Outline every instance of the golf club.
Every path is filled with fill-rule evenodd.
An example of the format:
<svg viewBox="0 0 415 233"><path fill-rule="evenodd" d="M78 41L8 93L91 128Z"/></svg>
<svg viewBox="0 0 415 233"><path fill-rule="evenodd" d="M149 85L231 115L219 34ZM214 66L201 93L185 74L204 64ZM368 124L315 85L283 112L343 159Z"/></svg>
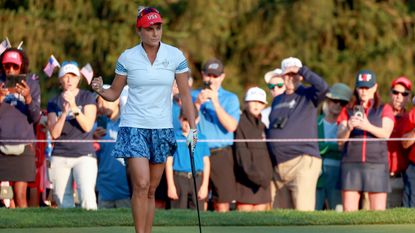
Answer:
<svg viewBox="0 0 415 233"><path fill-rule="evenodd" d="M192 175L194 186L194 190L196 206L197 210L198 220L199 229L199 233L202 233L201 225L200 214L198 199L197 192L196 180L195 175L196 173L195 168L194 153L191 147L191 144L189 144L189 148L188 146L190 156L191 166L192 171Z"/></svg>

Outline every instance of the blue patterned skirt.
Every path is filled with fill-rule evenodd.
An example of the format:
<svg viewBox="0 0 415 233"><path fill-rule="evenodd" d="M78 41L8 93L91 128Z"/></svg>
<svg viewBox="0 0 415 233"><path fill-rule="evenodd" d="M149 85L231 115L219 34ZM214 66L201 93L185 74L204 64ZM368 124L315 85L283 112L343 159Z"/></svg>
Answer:
<svg viewBox="0 0 415 233"><path fill-rule="evenodd" d="M172 128L164 129L149 129L126 127L120 127L115 145L113 150L112 155L117 158L136 158L140 157L148 159L152 163L165 163L166 159L168 155L173 155L177 147L174 131Z"/></svg>

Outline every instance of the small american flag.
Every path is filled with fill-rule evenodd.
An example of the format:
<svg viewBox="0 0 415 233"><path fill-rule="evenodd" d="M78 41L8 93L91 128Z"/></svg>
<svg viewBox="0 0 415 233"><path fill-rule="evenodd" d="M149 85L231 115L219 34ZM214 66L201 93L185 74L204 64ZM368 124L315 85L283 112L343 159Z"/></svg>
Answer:
<svg viewBox="0 0 415 233"><path fill-rule="evenodd" d="M52 55L51 56L49 59L47 64L43 70L48 77L50 78L52 76L53 72L56 67L60 67L60 65L56 58Z"/></svg>
<svg viewBox="0 0 415 233"><path fill-rule="evenodd" d="M80 70L81 74L85 77L89 85L91 83L93 76L94 75L93 70L90 64L89 63L87 64Z"/></svg>
<svg viewBox="0 0 415 233"><path fill-rule="evenodd" d="M12 47L11 46L8 40L6 39L4 40L0 43L0 55L8 48Z"/></svg>

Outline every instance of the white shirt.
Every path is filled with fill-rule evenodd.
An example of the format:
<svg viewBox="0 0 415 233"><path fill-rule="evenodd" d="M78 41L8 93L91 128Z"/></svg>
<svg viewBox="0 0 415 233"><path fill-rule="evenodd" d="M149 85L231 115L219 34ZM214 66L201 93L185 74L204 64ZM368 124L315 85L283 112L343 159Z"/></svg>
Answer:
<svg viewBox="0 0 415 233"><path fill-rule="evenodd" d="M128 98L125 108L121 117L120 127L128 127L154 129L168 128L172 128L172 104L171 95L173 82L176 74L187 72L189 71L186 59L180 50L172 46L162 43L160 45L155 61L151 64L144 49L141 44L129 49L125 50L118 59L116 66L115 73L119 75L127 76L127 83L129 87Z"/></svg>

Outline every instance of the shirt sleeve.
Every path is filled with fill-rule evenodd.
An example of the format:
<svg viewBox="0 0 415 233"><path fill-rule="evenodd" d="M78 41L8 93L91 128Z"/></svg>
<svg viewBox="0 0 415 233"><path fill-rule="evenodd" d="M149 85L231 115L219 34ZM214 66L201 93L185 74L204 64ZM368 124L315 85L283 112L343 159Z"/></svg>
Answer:
<svg viewBox="0 0 415 233"><path fill-rule="evenodd" d="M179 49L177 53L177 58L176 58L178 62L177 64L178 64L176 68L175 73L178 74L184 73L189 71L187 60L184 55Z"/></svg>
<svg viewBox="0 0 415 233"><path fill-rule="evenodd" d="M115 72L116 74L126 76L127 74L126 61L126 57L125 52L121 54L116 63Z"/></svg>
<svg viewBox="0 0 415 233"><path fill-rule="evenodd" d="M349 119L349 117L347 113L347 108L345 107L343 107L337 119L337 123L338 125L343 121L348 121Z"/></svg>
<svg viewBox="0 0 415 233"><path fill-rule="evenodd" d="M391 119L394 123L395 121L395 116L394 116L392 107L390 105L386 104L383 109L382 114L382 118L386 117L387 118Z"/></svg>
<svg viewBox="0 0 415 233"><path fill-rule="evenodd" d="M404 134L412 130L415 126L415 108L413 108L408 114L407 116L402 119L403 120L402 127L403 134Z"/></svg>
<svg viewBox="0 0 415 233"><path fill-rule="evenodd" d="M50 113L55 113L57 116L59 111L60 110L56 103L51 101L49 103L48 101L47 108L47 112Z"/></svg>
<svg viewBox="0 0 415 233"><path fill-rule="evenodd" d="M93 93L89 91L87 91L87 95L85 101L85 105L87 105L91 104L96 105L96 95Z"/></svg>

